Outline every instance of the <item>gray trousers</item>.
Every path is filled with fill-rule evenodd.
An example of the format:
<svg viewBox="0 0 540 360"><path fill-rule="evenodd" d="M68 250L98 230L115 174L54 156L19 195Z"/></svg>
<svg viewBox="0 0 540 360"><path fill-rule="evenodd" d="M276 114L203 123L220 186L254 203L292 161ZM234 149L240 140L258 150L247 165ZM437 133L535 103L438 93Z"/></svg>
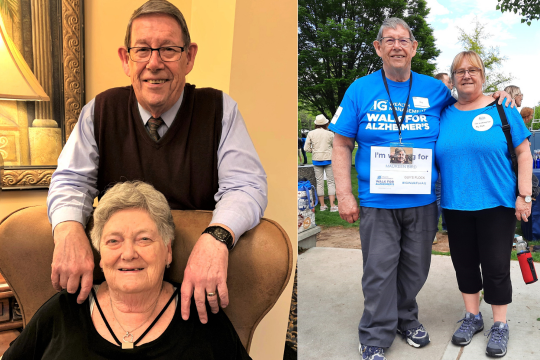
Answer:
<svg viewBox="0 0 540 360"><path fill-rule="evenodd" d="M361 207L360 218L360 234L363 257L363 272L362 283L364 298L364 311L359 326L359 339L361 344L386 348L390 347L396 335L396 328L407 330L419 326L416 296L426 281L430 265L432 242L437 230L437 204L435 202L425 206L400 209L386 209Z"/></svg>

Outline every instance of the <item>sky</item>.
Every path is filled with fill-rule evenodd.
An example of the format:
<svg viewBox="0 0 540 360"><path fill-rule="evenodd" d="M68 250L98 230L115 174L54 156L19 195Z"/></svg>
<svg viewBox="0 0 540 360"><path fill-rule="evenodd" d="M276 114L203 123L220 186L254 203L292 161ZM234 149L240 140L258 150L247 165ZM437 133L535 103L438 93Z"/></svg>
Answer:
<svg viewBox="0 0 540 360"><path fill-rule="evenodd" d="M501 55L507 58L500 70L506 74L510 73L514 78L509 85L519 86L524 96L522 106L533 107L540 102L540 45L540 21L534 19L528 27L526 23L521 24L521 15L505 12L504 14L496 10L497 0L427 0L428 7L432 10L426 20L433 30L436 41L436 47L442 51L436 61L438 72L448 72L454 56L464 49L458 42L459 31L458 27L463 29L470 34L474 28L474 20L476 16L485 26L486 32L492 36L483 42L488 46L498 46Z"/></svg>

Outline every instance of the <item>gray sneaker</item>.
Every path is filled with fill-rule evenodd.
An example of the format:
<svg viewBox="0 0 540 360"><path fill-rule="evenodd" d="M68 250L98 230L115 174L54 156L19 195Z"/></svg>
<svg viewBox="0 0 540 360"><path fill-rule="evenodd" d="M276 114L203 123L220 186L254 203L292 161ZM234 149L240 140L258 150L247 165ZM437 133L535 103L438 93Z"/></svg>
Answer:
<svg viewBox="0 0 540 360"><path fill-rule="evenodd" d="M507 347L509 339L509 326L505 323L499 322L495 322L486 336L490 337L489 338L486 350L486 355L490 357L502 357L506 355L507 351Z"/></svg>
<svg viewBox="0 0 540 360"><path fill-rule="evenodd" d="M360 344L359 349L360 353L362 356L362 360L387 360L384 355L384 349L380 347L372 346L368 346Z"/></svg>
<svg viewBox="0 0 540 360"><path fill-rule="evenodd" d="M461 326L457 329L453 335L452 339L452 343L459 346L463 346L468 345L471 341L473 336L484 329L484 325L481 313L479 313L479 319L476 319L475 315L471 313L467 312L464 318L457 322L462 322Z"/></svg>

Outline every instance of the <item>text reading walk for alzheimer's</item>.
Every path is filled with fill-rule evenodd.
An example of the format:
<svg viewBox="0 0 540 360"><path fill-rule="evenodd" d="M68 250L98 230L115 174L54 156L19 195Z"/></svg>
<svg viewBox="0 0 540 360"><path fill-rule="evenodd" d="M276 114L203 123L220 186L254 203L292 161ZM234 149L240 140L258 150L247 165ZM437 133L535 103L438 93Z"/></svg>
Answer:
<svg viewBox="0 0 540 360"><path fill-rule="evenodd" d="M398 131L398 128L393 116L390 114L367 112L367 117L368 123L365 128L367 130L383 130ZM429 124L426 115L417 113L425 112L426 108L418 109L413 109L409 108L401 127L402 130L429 130ZM376 100L370 110L371 111L387 111L389 107L387 100ZM396 112L401 113L405 104L395 102ZM414 98L414 102L416 107L420 104L416 104L421 99L427 101L427 99L421 98ZM401 116L399 116L399 120L401 120Z"/></svg>
<svg viewBox="0 0 540 360"><path fill-rule="evenodd" d="M413 148L412 160L412 164L407 164L391 163L390 151L390 147L371 147L370 172L370 193L387 194L431 194L432 149Z"/></svg>

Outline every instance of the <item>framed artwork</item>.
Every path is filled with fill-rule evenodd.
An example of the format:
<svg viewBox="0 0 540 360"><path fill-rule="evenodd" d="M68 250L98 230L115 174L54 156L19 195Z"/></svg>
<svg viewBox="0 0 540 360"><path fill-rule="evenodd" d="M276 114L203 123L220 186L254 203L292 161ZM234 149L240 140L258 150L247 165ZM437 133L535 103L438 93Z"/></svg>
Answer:
<svg viewBox="0 0 540 360"><path fill-rule="evenodd" d="M28 101L0 101L0 152L4 161L4 173L1 179L3 190L48 188L52 174L56 168L58 155L74 127L84 103L84 61L83 0L0 0L9 2L11 12L1 12L8 35L13 41L45 91L51 101L36 102Z"/></svg>

